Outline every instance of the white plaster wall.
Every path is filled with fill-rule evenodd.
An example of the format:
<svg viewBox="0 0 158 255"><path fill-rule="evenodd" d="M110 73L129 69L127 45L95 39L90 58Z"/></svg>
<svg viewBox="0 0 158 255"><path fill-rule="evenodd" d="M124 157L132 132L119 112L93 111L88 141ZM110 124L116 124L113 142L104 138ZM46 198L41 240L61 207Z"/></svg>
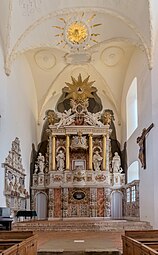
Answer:
<svg viewBox="0 0 158 255"><path fill-rule="evenodd" d="M152 43L155 48L156 46L156 39L158 32L158 17L157 13L158 7L158 1L152 0L149 1L150 5L150 10L149 8L151 19L151 25L152 41L153 39Z"/></svg>
<svg viewBox="0 0 158 255"><path fill-rule="evenodd" d="M139 147L136 142L137 137L140 136L143 128L147 128L152 122L152 106L151 102L152 98L151 91L151 73L148 67L145 54L138 49L136 49L130 62L127 72L125 81L123 94L122 101L122 112L123 126L122 130L123 130L122 138L124 142L126 139L126 115L125 108L126 96L130 85L134 77L137 77L138 81L138 127L128 140L127 143L127 148L128 166L134 161L138 160L138 153ZM145 170L141 168L140 162L139 161L140 183L140 219L151 222L152 226L154 223L154 198L153 175L153 163L152 150L153 142L152 138L153 128L148 135L146 139L146 159L147 167Z"/></svg>
<svg viewBox="0 0 158 255"><path fill-rule="evenodd" d="M31 71L24 57L19 57L12 67L12 71L10 76L8 77L5 75L3 65L4 65L3 60L2 51L0 47L0 50L0 109L0 116L1 114L0 123L0 206L5 206L5 198L3 194L4 188L4 170L1 166L1 163L3 163L8 153L11 148L11 143L17 136L20 140L22 157L22 161L25 171L26 175L26 185L28 191L29 189L29 168L30 162L31 146L33 142L36 144L36 127L37 113L36 111L37 107L37 103L35 89Z"/></svg>
<svg viewBox="0 0 158 255"><path fill-rule="evenodd" d="M154 59L153 68L151 71L151 81L152 99L151 103L152 107L152 117L154 125L153 132L152 130L153 142L152 158L153 162L153 182L152 184L154 188L154 217L153 221L154 225L154 228L158 229L158 47L155 47L154 55ZM158 28L157 30L157 38L155 42L156 46L158 43Z"/></svg>

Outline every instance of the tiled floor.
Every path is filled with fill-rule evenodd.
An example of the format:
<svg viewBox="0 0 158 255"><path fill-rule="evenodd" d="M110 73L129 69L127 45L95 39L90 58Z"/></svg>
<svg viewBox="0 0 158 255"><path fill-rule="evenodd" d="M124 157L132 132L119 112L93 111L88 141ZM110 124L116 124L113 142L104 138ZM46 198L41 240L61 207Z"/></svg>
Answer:
<svg viewBox="0 0 158 255"><path fill-rule="evenodd" d="M55 251L61 253L59 252L66 251L72 251L99 250L116 250L122 251L122 245L121 236L124 232L72 232L68 231L70 232L38 232L38 251Z"/></svg>

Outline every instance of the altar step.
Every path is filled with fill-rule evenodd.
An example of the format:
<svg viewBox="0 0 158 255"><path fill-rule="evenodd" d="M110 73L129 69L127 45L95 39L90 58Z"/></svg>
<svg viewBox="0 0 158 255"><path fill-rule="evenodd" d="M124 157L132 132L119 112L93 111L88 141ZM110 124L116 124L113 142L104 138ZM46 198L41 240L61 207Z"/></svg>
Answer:
<svg viewBox="0 0 158 255"><path fill-rule="evenodd" d="M68 251L56 250L52 250L38 251L37 255L121 255L120 251L113 249L115 250L111 250L111 249L109 250L93 250L77 251Z"/></svg>
<svg viewBox="0 0 158 255"><path fill-rule="evenodd" d="M12 229L16 231L68 231L78 231L76 232L83 231L111 231L118 232L116 231L135 230L145 230L152 229L151 225L147 222L136 221L118 220L85 220L75 220L67 220L62 220L53 221L40 220L24 221L18 222L14 222L12 226Z"/></svg>

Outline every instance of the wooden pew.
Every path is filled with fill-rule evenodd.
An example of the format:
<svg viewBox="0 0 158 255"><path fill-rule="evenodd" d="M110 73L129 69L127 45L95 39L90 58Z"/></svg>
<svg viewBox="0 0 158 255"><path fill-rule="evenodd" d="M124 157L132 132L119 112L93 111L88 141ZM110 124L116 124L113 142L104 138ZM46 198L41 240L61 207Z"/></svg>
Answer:
<svg viewBox="0 0 158 255"><path fill-rule="evenodd" d="M157 239L158 237L158 230L142 230L140 231L134 230L130 231L125 231L125 236L128 236L137 240L141 239L140 240L150 239L154 240L152 239Z"/></svg>
<svg viewBox="0 0 158 255"><path fill-rule="evenodd" d="M158 230L148 230L146 231L125 231L125 235L123 237L122 235L123 247L123 255L158 255Z"/></svg>
<svg viewBox="0 0 158 255"><path fill-rule="evenodd" d="M26 254L32 255L36 255L37 253L37 235L34 235L32 231L27 231L23 232L19 231L9 231L11 232L3 231L5 232L0 232L0 255L18 255L16 254L24 255L28 255Z"/></svg>

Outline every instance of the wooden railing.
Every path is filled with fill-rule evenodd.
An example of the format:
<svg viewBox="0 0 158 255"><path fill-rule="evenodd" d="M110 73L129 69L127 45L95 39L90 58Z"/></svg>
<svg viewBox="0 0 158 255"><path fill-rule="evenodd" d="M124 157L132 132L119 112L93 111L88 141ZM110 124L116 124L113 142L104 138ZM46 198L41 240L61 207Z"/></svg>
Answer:
<svg viewBox="0 0 158 255"><path fill-rule="evenodd" d="M20 232L22 231L13 231L9 232L4 231L0 232L0 255L18 255L16 254L25 255L36 255L37 253L37 235L34 235L32 231Z"/></svg>
<svg viewBox="0 0 158 255"><path fill-rule="evenodd" d="M123 237L122 235L123 247L123 255L158 255L158 230L148 230L146 231L125 231L125 235Z"/></svg>

